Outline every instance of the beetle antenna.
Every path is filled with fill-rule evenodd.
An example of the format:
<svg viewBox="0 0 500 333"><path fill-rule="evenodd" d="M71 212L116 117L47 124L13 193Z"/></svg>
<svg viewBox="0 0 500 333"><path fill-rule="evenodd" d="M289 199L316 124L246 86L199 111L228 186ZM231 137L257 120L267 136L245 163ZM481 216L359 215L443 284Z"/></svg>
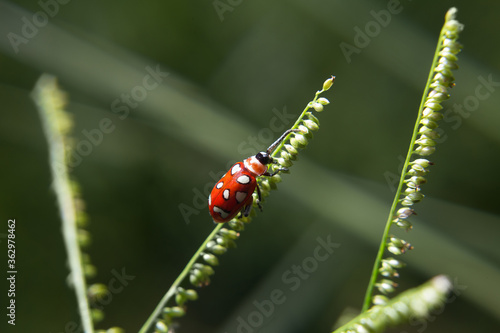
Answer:
<svg viewBox="0 0 500 333"><path fill-rule="evenodd" d="M267 154L269 154L285 139L290 133L295 132L302 132L298 129L289 129L283 133L266 151Z"/></svg>

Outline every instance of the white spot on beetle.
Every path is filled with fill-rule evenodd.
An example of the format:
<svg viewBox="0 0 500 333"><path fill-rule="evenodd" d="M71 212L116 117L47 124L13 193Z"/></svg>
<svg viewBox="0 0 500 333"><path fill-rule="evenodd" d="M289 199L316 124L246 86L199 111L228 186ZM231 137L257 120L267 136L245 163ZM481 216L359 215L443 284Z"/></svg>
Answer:
<svg viewBox="0 0 500 333"><path fill-rule="evenodd" d="M231 175L233 175L240 171L241 169L240 165L239 164L235 164L232 168L231 171Z"/></svg>
<svg viewBox="0 0 500 333"><path fill-rule="evenodd" d="M208 204L210 207L211 203L211 193L208 198Z"/></svg>
<svg viewBox="0 0 500 333"><path fill-rule="evenodd" d="M241 184L249 184L250 182L250 177L247 175L243 175L239 177L238 177L236 181Z"/></svg>
<svg viewBox="0 0 500 333"><path fill-rule="evenodd" d="M243 202L246 197L247 197L247 193L245 192L243 192L237 191L235 197L237 202L239 203Z"/></svg>
<svg viewBox="0 0 500 333"><path fill-rule="evenodd" d="M217 183L216 188L218 189L222 188L223 184L222 180L221 182Z"/></svg>
<svg viewBox="0 0 500 333"><path fill-rule="evenodd" d="M222 217L220 218L226 219L229 214L229 212L227 212L220 208L216 206L214 206L213 211L217 213Z"/></svg>
<svg viewBox="0 0 500 333"><path fill-rule="evenodd" d="M230 192L230 190L229 189L225 189L223 192L223 197L225 200L229 200Z"/></svg>

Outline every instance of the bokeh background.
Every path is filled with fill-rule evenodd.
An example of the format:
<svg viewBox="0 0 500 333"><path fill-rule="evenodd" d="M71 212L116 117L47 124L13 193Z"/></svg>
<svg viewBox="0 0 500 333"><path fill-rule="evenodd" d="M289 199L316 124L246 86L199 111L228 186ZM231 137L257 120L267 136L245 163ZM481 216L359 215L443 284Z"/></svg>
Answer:
<svg viewBox="0 0 500 333"><path fill-rule="evenodd" d="M319 116L322 127L276 191L265 201L264 210L243 232L237 247L221 257L210 287L199 290L200 300L190 303L187 316L179 320L178 332L329 332L342 313L359 311L393 195L393 185L405 155L444 14L452 6L458 7L458 19L465 24L455 88L445 106L449 117L440 123L444 138L432 160L436 163L423 190L427 197L417 208L413 232L401 233L416 249L403 257L409 266L400 271L400 291L418 285L438 274L449 274L456 289L444 310L435 311L427 321L413 322L393 332L496 331L500 322L499 180L499 153L500 51L498 41L500 3L488 1L400 1L397 12L378 23L374 15L394 5L394 1L201 1L195 2L43 1L0 1L0 181L1 249L6 254L7 219L16 218L17 274L17 326L8 328L3 314L1 332L79 332L74 326L79 320L75 298L66 281L68 270L55 197L52 191L46 140L30 92L41 73L54 74L71 99L67 108L75 122L75 142L89 141L85 134L97 130L102 119L111 119L114 131L103 135L72 171L81 186L94 242L89 252L99 271L96 282L110 283L119 271L130 277L104 308L107 317L98 327L122 326L128 332L136 332L214 225L208 214L205 193L228 165L266 147L300 112L330 74L338 76L334 87L324 95L332 102ZM165 73L160 85L125 111L121 98L143 84L147 66ZM311 260L319 238L339 244L338 248L308 275L295 274L293 268ZM356 46L357 29L363 30L372 26L372 37L347 57L340 45ZM287 299L267 313L258 308L276 289ZM34 30L25 22L43 19L42 11L49 19ZM8 33L26 37L14 47ZM1 295L8 288L3 278Z"/></svg>

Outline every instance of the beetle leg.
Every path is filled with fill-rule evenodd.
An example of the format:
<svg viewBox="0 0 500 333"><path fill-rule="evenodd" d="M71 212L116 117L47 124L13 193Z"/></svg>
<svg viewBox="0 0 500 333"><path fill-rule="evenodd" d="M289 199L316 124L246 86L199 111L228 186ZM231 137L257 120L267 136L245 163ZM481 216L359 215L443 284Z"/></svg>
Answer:
<svg viewBox="0 0 500 333"><path fill-rule="evenodd" d="M253 196L251 200L245 207L244 207L240 214L240 217L248 217L251 211L253 204ZM256 201L258 208L259 206L260 211L262 211L262 207L260 203L262 199L261 194L261 192L259 187L258 185L256 186L258 198Z"/></svg>
<svg viewBox="0 0 500 333"><path fill-rule="evenodd" d="M262 201L260 188L258 184L257 185L256 187L258 196L257 204L261 212L262 212L262 206L260 204L261 200Z"/></svg>
<svg viewBox="0 0 500 333"><path fill-rule="evenodd" d="M286 168L280 168L278 169L272 173L267 172L262 175L266 176L271 177L277 174L282 171L290 171Z"/></svg>
<svg viewBox="0 0 500 333"><path fill-rule="evenodd" d="M241 213L241 216L239 217L248 217L251 211L253 201L253 197L252 200L247 204L249 205L245 206Z"/></svg>
<svg viewBox="0 0 500 333"><path fill-rule="evenodd" d="M280 168L273 172L272 173L266 172L263 174L264 176L271 177L277 174L282 171L289 171L288 169L283 167L284 168ZM272 159L271 162L273 164L277 164L277 161L274 159Z"/></svg>

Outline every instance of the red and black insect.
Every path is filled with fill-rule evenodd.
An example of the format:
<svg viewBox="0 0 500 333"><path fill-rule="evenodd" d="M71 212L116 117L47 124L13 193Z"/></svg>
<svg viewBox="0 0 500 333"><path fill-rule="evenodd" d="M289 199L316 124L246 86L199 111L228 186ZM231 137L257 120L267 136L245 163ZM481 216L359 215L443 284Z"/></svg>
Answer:
<svg viewBox="0 0 500 333"><path fill-rule="evenodd" d="M233 218L243 209L242 216L248 216L251 210L253 201L253 193L256 188L259 200L261 200L261 195L259 187L255 178L262 175L271 177L280 171L288 170L282 167L273 173L269 173L267 165L275 162L270 155L275 148L292 132L300 132L296 129L289 129L268 148L265 152L261 152L244 160L245 161L235 163L230 169L215 185L208 198L209 212L215 222L222 223L230 221Z"/></svg>

